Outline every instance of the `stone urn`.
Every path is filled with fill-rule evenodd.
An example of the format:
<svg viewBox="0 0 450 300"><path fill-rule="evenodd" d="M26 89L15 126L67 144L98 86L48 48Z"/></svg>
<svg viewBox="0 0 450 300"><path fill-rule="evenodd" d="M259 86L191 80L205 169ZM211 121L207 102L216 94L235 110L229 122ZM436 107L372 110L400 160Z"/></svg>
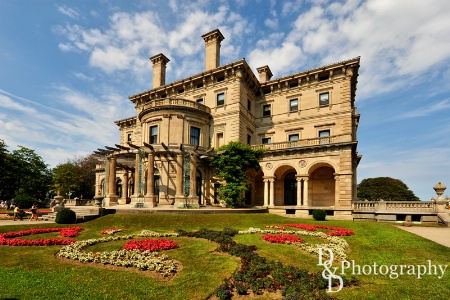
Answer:
<svg viewBox="0 0 450 300"><path fill-rule="evenodd" d="M96 195L94 198L94 206L101 207L102 205L102 204L104 197L101 195Z"/></svg>
<svg viewBox="0 0 450 300"><path fill-rule="evenodd" d="M437 211L440 212L445 212L446 201L442 196L446 188L447 187L440 182L435 186L433 188L438 196L436 200L435 201L437 207Z"/></svg>
<svg viewBox="0 0 450 300"><path fill-rule="evenodd" d="M64 200L63 196L58 195L54 197L52 202L53 202L51 206L53 212L57 212L62 209L64 208Z"/></svg>

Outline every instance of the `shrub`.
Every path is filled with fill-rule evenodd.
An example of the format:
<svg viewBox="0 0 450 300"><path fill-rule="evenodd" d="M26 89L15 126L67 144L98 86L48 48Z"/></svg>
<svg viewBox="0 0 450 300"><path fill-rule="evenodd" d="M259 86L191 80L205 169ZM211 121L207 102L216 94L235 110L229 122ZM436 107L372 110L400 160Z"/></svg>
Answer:
<svg viewBox="0 0 450 300"><path fill-rule="evenodd" d="M21 209L26 209L31 208L34 203L37 203L36 199L30 196L26 195L20 195L14 198L15 200L16 206L19 205Z"/></svg>
<svg viewBox="0 0 450 300"><path fill-rule="evenodd" d="M326 211L321 209L317 209L319 210L314 210L313 213L313 218L318 221L324 221L326 218Z"/></svg>
<svg viewBox="0 0 450 300"><path fill-rule="evenodd" d="M64 208L59 211L58 212L55 219L55 222L59 224L72 224L76 223L76 213L70 209L68 208Z"/></svg>

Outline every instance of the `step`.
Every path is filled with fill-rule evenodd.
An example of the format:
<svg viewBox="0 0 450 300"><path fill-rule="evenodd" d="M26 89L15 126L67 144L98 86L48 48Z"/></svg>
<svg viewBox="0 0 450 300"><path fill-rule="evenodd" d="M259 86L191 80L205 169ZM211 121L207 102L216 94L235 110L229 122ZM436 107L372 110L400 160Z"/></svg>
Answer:
<svg viewBox="0 0 450 300"><path fill-rule="evenodd" d="M440 220L448 227L450 227L450 215L447 213L438 213L437 215Z"/></svg>

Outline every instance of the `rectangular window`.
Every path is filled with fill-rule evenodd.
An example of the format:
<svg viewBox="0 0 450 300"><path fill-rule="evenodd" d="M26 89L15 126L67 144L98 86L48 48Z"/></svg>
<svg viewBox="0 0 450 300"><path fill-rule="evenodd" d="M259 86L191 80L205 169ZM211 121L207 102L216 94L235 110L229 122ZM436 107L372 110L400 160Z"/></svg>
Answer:
<svg viewBox="0 0 450 300"><path fill-rule="evenodd" d="M298 141L299 139L299 134L292 134L288 136L288 140L291 141Z"/></svg>
<svg viewBox="0 0 450 300"><path fill-rule="evenodd" d="M320 140L319 139L321 145L322 144L326 144L330 143L330 137L329 139L330 134L330 130L322 130L318 132L318 133Z"/></svg>
<svg viewBox="0 0 450 300"><path fill-rule="evenodd" d="M191 127L190 132L190 144L193 145L199 145L200 137L200 128L195 127Z"/></svg>
<svg viewBox="0 0 450 300"><path fill-rule="evenodd" d="M203 98L199 98L201 99L197 99L196 102L203 105L204 103L204 102Z"/></svg>
<svg viewBox="0 0 450 300"><path fill-rule="evenodd" d="M249 99L247 102L247 107L248 111L251 111L251 102Z"/></svg>
<svg viewBox="0 0 450 300"><path fill-rule="evenodd" d="M290 100L290 111L297 111L298 109L298 99L294 99Z"/></svg>
<svg viewBox="0 0 450 300"><path fill-rule="evenodd" d="M319 105L321 106L325 106L329 105L329 93L327 92L325 93L323 93L319 94Z"/></svg>
<svg viewBox="0 0 450 300"><path fill-rule="evenodd" d="M158 142L158 126L151 126L150 129L150 144L157 144Z"/></svg>
<svg viewBox="0 0 450 300"><path fill-rule="evenodd" d="M247 144L250 145L251 145L251 135L248 134L247 137Z"/></svg>
<svg viewBox="0 0 450 300"><path fill-rule="evenodd" d="M132 141L132 135L133 134L129 133L127 135L127 141L130 142Z"/></svg>
<svg viewBox="0 0 450 300"><path fill-rule="evenodd" d="M216 145L219 147L223 145L224 145L224 137L223 133L218 133L217 136L216 141Z"/></svg>
<svg viewBox="0 0 450 300"><path fill-rule="evenodd" d="M221 106L224 105L225 94L223 93L219 93L221 94L217 94L217 106Z"/></svg>
<svg viewBox="0 0 450 300"><path fill-rule="evenodd" d="M262 144L270 144L271 142L271 138L263 138L262 140Z"/></svg>
<svg viewBox="0 0 450 300"><path fill-rule="evenodd" d="M271 105L269 104L267 105L263 105L263 116L270 116L271 114Z"/></svg>

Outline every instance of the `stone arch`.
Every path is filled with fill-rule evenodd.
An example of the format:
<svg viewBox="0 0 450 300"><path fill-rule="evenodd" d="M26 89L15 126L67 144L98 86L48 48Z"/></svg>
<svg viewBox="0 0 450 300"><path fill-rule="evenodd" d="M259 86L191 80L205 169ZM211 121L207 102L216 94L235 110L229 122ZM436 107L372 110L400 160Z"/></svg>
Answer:
<svg viewBox="0 0 450 300"><path fill-rule="evenodd" d="M116 195L120 198L122 197L123 189L122 191L123 183L123 182L121 178L119 177L117 177L115 181L115 185Z"/></svg>
<svg viewBox="0 0 450 300"><path fill-rule="evenodd" d="M310 167L309 171L309 184L308 188L309 192L310 205L316 207L330 207L335 205L335 190L336 186L335 179L335 168L329 163L323 162L319 162Z"/></svg>
<svg viewBox="0 0 450 300"><path fill-rule="evenodd" d="M287 205L296 205L297 197L297 186L296 175L298 174L297 170L295 166L290 164L284 164L277 167L274 173L275 174L274 191L275 189L274 200L274 206Z"/></svg>

